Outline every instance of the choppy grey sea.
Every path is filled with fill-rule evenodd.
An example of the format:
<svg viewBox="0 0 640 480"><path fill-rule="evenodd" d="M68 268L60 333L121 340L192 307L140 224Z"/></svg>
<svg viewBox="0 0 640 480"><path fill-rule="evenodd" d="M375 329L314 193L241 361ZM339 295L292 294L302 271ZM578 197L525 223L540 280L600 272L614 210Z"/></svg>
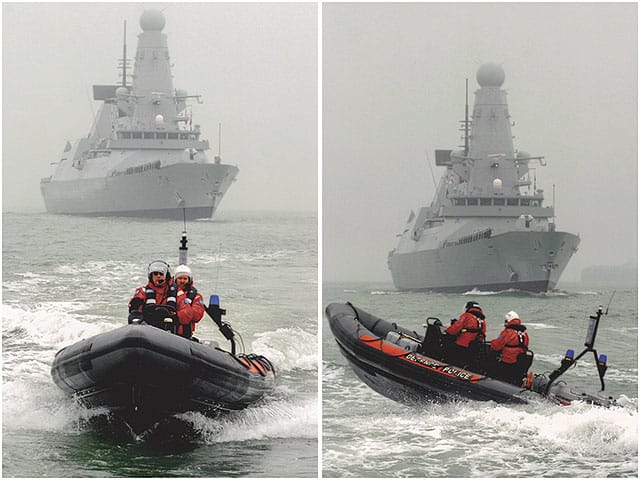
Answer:
<svg viewBox="0 0 640 480"><path fill-rule="evenodd" d="M580 403L565 407L543 402L530 405L500 405L493 402L465 401L446 403L430 403L426 398L423 407L409 407L380 396L359 380L340 353L325 318L323 325L323 439L322 452L324 477L484 477L638 477L638 366L637 355L638 335L637 286L612 288L595 285L561 285L561 290L546 294L530 294L519 292L469 292L465 294L399 293L389 284L353 283L331 283L324 286L323 303L350 301L364 310L420 332L427 316L439 317L445 322L461 313L467 300L478 300L487 316L489 339L496 337L502 329L503 315L510 310L517 310L527 327L535 357L532 368L536 372L549 372L557 368L567 348L574 349L577 355L584 347L588 318L599 304L607 304L615 290L608 314L601 321L595 348L608 356L609 367L605 377L607 392L618 400L619 406L608 409ZM561 378L569 385L589 391L598 391L600 387L593 356L589 354Z"/></svg>

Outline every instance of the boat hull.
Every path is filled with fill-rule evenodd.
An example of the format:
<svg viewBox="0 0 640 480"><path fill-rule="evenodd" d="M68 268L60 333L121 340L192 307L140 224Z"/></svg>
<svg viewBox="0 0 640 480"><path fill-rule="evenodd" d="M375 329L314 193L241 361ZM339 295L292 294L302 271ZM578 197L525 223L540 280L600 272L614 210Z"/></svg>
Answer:
<svg viewBox="0 0 640 480"><path fill-rule="evenodd" d="M418 245L414 251L399 253L395 252L389 256L389 264L394 284L398 290L413 291L465 292L475 289L486 291L498 291L512 289L534 292L545 292L554 288L571 257L577 250L580 239L575 235L564 232L509 232L466 244L434 249L419 249Z"/></svg>
<svg viewBox="0 0 640 480"><path fill-rule="evenodd" d="M448 364L439 360L414 352L406 351L383 340L389 332L403 332L414 337L418 336L417 332L412 332L385 321L349 304L334 304L327 305L326 312L331 330L343 354L360 379L375 391L391 399L405 403L423 403L429 400L447 400L463 398L478 400L491 400L502 403L526 403L532 395L537 396L526 389Z"/></svg>
<svg viewBox="0 0 640 480"><path fill-rule="evenodd" d="M222 164L193 164L174 164L164 167L132 174L62 180L53 179L41 183L41 190L47 211L51 213L93 216L117 216L183 219L184 213L188 219L212 217L229 187L238 174L238 167Z"/></svg>
<svg viewBox="0 0 640 480"><path fill-rule="evenodd" d="M493 378L483 372L492 370L491 361L475 371L466 367L461 367L444 360L443 350L438 351L438 341L426 340L419 334L384 320L350 304L331 303L325 309L331 330L342 353L358 377L373 390L393 400L410 404L422 404L426 401L454 400L465 399L503 403L528 403L543 400L565 406L575 401L582 401L605 407L616 405L615 400L603 392L591 393L574 391L563 382L555 382L543 374L530 374L527 378L526 387ZM430 324L429 329L440 329L436 325ZM522 372L524 378L527 369L526 365Z"/></svg>
<svg viewBox="0 0 640 480"><path fill-rule="evenodd" d="M128 325L84 340L63 349L56 354L51 371L54 382L63 390L74 397L87 408L106 408L116 417L128 424L135 433L139 434L168 416L187 411L196 411L210 416L222 411L242 409L259 400L274 387L275 375L268 365L256 365L217 348L180 337L148 325Z"/></svg>

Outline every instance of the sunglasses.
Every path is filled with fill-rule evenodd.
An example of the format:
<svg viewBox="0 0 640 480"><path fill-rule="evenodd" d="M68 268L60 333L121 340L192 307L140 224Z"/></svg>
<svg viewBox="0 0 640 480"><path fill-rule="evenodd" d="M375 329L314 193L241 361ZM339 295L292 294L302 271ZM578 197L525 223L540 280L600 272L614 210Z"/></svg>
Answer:
<svg viewBox="0 0 640 480"><path fill-rule="evenodd" d="M161 276L165 276L165 274L161 272L152 272L152 275Z"/></svg>

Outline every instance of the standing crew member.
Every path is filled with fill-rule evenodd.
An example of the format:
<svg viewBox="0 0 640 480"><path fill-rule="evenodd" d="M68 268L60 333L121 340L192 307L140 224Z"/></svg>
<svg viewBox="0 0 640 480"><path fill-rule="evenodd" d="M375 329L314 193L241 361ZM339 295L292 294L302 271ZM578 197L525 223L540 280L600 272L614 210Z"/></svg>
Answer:
<svg viewBox="0 0 640 480"><path fill-rule="evenodd" d="M448 347L449 353L448 358L450 362L462 366L476 366L479 346L485 340L486 328L485 315L477 302L470 301L465 304L465 312L444 331L449 335L455 337L455 341Z"/></svg>
<svg viewBox="0 0 640 480"><path fill-rule="evenodd" d="M190 268L185 265L179 265L175 271L175 280L177 287L177 314L179 322L177 333L186 338L190 338L195 330L195 324L201 320L205 311L204 302L202 297L193 284L193 276Z"/></svg>
<svg viewBox="0 0 640 480"><path fill-rule="evenodd" d="M492 376L501 380L517 385L521 385L523 377L525 377L532 360L532 354L527 355L529 342L529 337L526 331L526 327L522 325L518 313L514 311L510 311L505 316L505 327L498 337L490 341L490 349L500 353L500 354Z"/></svg>

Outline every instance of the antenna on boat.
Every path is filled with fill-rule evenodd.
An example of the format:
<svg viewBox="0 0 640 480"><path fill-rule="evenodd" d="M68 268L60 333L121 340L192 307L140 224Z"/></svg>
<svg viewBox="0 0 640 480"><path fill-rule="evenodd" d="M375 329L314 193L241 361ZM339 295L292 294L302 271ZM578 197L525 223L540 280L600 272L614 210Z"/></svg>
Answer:
<svg viewBox="0 0 640 480"><path fill-rule="evenodd" d="M186 208L183 208L183 222L184 228L181 237L180 242L181 246L179 248L179 258L178 265L187 265L187 253L188 249L187 245L188 241L187 239L186 222Z"/></svg>
<svg viewBox="0 0 640 480"><path fill-rule="evenodd" d="M609 307L616 292L615 290L614 290L607 305L604 315L608 315L609 309Z"/></svg>

